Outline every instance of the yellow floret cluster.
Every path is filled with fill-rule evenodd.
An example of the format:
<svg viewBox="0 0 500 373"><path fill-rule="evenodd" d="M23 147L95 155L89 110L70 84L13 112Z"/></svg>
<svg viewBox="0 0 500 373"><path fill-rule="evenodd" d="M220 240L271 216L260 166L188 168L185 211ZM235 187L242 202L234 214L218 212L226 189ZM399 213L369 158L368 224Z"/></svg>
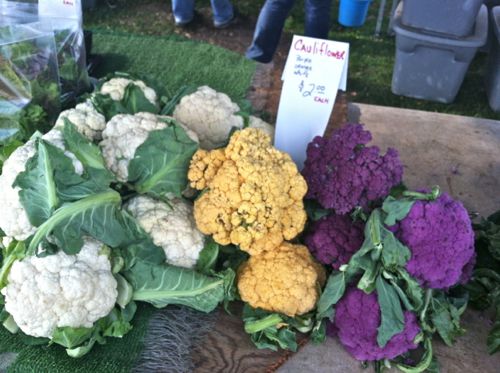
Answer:
<svg viewBox="0 0 500 373"><path fill-rule="evenodd" d="M248 128L234 133L227 147L211 151L200 150L193 156L188 175L191 186L196 189L205 191L196 201L194 207L194 215L199 230L205 234L212 235L215 241L223 245L232 244L239 245L241 249L253 255L276 248L285 240L291 240L303 230L306 220L306 215L303 204L303 198L307 191L307 184L289 155L274 148L268 135L257 128Z"/></svg>
<svg viewBox="0 0 500 373"><path fill-rule="evenodd" d="M226 148L209 151L197 150L191 161L188 177L191 187L204 191L194 204L194 214L198 229L205 234L212 235L215 241L223 245L233 244L250 254L250 259L238 269L238 288L241 298L251 306L273 312L278 312L292 317L306 313L314 309L326 276L324 270L313 258L306 247L285 242L296 237L304 228L306 220L303 199L307 191L307 184L289 155L274 148L268 135L259 129L249 128L234 133Z"/></svg>
<svg viewBox="0 0 500 373"><path fill-rule="evenodd" d="M318 299L320 290L325 281L325 273L323 267L313 260L306 246L292 244L284 242L274 250L263 253L257 256L253 256L241 266L238 272L238 287L241 299L255 308L261 308L269 311L281 313L291 317L303 314L313 309Z"/></svg>

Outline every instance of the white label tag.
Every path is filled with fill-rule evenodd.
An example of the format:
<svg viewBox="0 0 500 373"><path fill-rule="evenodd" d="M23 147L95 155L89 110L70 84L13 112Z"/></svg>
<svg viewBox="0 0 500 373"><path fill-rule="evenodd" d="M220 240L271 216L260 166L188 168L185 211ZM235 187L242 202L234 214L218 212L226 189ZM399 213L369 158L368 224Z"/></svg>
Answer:
<svg viewBox="0 0 500 373"><path fill-rule="evenodd" d="M284 81L280 101L276 125L275 146L279 149L289 153L299 168L302 168L306 155L307 144L316 136L323 135L331 114L338 90L346 90L348 67L349 44L345 43L305 37L295 35L293 39L289 54L282 77Z"/></svg>
<svg viewBox="0 0 500 373"><path fill-rule="evenodd" d="M38 0L38 8L39 16L44 17L67 18L82 20L82 15L81 0Z"/></svg>

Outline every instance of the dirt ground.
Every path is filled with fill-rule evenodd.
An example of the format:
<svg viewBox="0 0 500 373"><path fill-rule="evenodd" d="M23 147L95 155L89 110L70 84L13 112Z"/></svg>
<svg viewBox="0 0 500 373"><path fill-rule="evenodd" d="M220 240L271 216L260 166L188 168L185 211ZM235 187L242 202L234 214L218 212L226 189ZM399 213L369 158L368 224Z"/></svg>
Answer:
<svg viewBox="0 0 500 373"><path fill-rule="evenodd" d="M265 118L274 123L278 109L282 85L281 77L293 35L283 32L279 46L272 62L268 64L258 63L256 73L247 97L251 102L255 111L261 113L266 113ZM198 12L200 17L194 24L185 29L179 28L175 31L184 37L195 40L199 40L228 49L243 55L251 43L256 22L255 18L238 14L236 22L227 29L219 30L212 26L211 8L199 8ZM339 91L332 115L327 128L327 133L333 128L341 125L347 121L347 95Z"/></svg>

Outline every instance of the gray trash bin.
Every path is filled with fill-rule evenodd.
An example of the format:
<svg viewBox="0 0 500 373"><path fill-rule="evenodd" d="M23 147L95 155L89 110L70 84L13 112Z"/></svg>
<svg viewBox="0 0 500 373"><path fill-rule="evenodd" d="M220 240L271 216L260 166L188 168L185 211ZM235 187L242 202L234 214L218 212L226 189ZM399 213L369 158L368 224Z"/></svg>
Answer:
<svg viewBox="0 0 500 373"><path fill-rule="evenodd" d="M455 98L462 83L471 61L479 48L485 44L488 31L488 14L486 6L482 6L476 20L475 30L471 36L460 39L446 38L420 33L411 28L406 27L401 24L401 8L399 7L394 19L394 28L396 35L396 55L392 81L392 90L394 94L446 103L452 102Z"/></svg>
<svg viewBox="0 0 500 373"><path fill-rule="evenodd" d="M490 15L490 22L492 22L494 33L492 44L488 58L488 68L486 78L486 88L490 106L495 111L500 112L500 6L492 8Z"/></svg>
<svg viewBox="0 0 500 373"><path fill-rule="evenodd" d="M404 0L401 23L405 26L409 26L424 31L446 34L445 35L459 38L468 36L473 32L475 19L484 0Z"/></svg>

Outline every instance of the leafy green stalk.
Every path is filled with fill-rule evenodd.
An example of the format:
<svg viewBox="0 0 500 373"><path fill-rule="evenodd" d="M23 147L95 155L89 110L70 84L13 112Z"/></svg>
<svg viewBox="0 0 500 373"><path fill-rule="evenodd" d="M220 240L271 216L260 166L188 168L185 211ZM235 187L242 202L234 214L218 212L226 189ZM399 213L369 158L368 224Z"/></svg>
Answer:
<svg viewBox="0 0 500 373"><path fill-rule="evenodd" d="M169 193L179 196L186 187L187 183L187 172L191 158L198 148L198 144L189 137L184 129L178 125L175 121L168 122L168 126L163 129L151 132L145 142L138 147L133 158L128 165L129 181L133 186L136 191L142 194L149 194L155 197L162 197Z"/></svg>
<svg viewBox="0 0 500 373"><path fill-rule="evenodd" d="M65 145L70 152L74 154L81 163L88 168L91 168L99 170L106 170L105 162L102 153L98 147L77 131L76 127L68 118L64 118L64 123L63 132Z"/></svg>
<svg viewBox="0 0 500 373"><path fill-rule="evenodd" d="M378 345L383 348L390 340L393 336L403 331L405 324L404 316L399 297L394 288L388 284L386 280L380 275L379 275L376 281L376 286L378 301L381 312L381 323L378 328L377 341Z"/></svg>
<svg viewBox="0 0 500 373"><path fill-rule="evenodd" d="M278 314L271 314L263 318L253 321L249 321L245 322L244 328L246 333L251 334L255 333L260 332L270 327L277 327L280 323L284 323L282 317Z"/></svg>
<svg viewBox="0 0 500 373"><path fill-rule="evenodd" d="M396 365L398 369L405 373L421 373L427 371L431 365L433 361L433 353L432 342L431 338L426 338L424 342L424 346L425 352L420 362L415 366L411 366L404 364L400 363Z"/></svg>
<svg viewBox="0 0 500 373"><path fill-rule="evenodd" d="M15 323L14 319L10 314L9 316L2 324L10 333L15 334L20 330L19 326Z"/></svg>
<svg viewBox="0 0 500 373"><path fill-rule="evenodd" d="M26 247L24 242L13 241L8 247L2 250L2 265L0 269L0 290L7 285L7 281L8 275L13 264L17 260L23 259L26 255Z"/></svg>
<svg viewBox="0 0 500 373"><path fill-rule="evenodd" d="M55 209L59 206L60 202L57 191L56 178L56 170L58 172L72 168L71 160L64 155L61 150L44 141L39 138L36 142L37 153L27 162L25 170L18 175L13 185L21 188L19 194L20 200L24 207L31 223L36 226L40 225L50 217Z"/></svg>
<svg viewBox="0 0 500 373"><path fill-rule="evenodd" d="M212 311L228 296L227 291L231 287L228 283L234 282L234 272L229 270L217 277L203 275L192 270L163 264L152 265L138 260L131 268L124 272L124 275L134 289L133 300L147 302L159 308L164 307L170 304L184 305L200 311L208 313Z"/></svg>
<svg viewBox="0 0 500 373"><path fill-rule="evenodd" d="M54 332L50 344L55 343L65 347L68 355L74 358L79 358L91 351L95 343L106 344L106 337L122 338L126 334L132 329L131 321L136 311L137 307L135 303L131 302L124 309L115 308L106 316L97 321L92 328L81 328L63 327L57 328Z"/></svg>
<svg viewBox="0 0 500 373"><path fill-rule="evenodd" d="M69 254L73 254L79 251L83 244L82 238L85 232L94 236L94 237L111 246L116 246L116 238L110 237L109 225L107 223L113 220L117 209L121 203L120 195L116 192L110 189L110 190L94 195L85 198L75 202L64 205L54 212L51 217L40 226L31 240L27 251L28 255L34 255L37 251L38 245L48 236L52 233L60 240L62 249ZM68 233L69 237L64 236Z"/></svg>
<svg viewBox="0 0 500 373"><path fill-rule="evenodd" d="M430 201L434 200L438 198L440 194L440 189L438 186L434 186L429 193L424 193L426 192L405 191L402 193L404 197L408 197L417 200L425 200Z"/></svg>
<svg viewBox="0 0 500 373"><path fill-rule="evenodd" d="M148 112L156 114L159 112L159 108L148 100L141 88L132 83L130 83L125 89L124 95L122 99L118 101L112 99L110 95L107 94L95 93L91 96L91 100L97 111L104 115L107 121L108 121L114 116L118 114L135 114L141 112Z"/></svg>
<svg viewBox="0 0 500 373"><path fill-rule="evenodd" d="M411 191L406 190L402 192L402 198L395 198L394 196L390 196L385 199L383 204L382 209L387 215L385 219L385 224L392 227L396 222L402 220L406 217L414 203L418 200L432 201L438 198L440 194L440 189L436 186L432 188L431 192L427 193Z"/></svg>
<svg viewBox="0 0 500 373"><path fill-rule="evenodd" d="M117 282L117 288L118 294L116 302L121 308L125 308L132 300L134 292L133 288L130 284L123 276L119 274L114 274L115 278Z"/></svg>
<svg viewBox="0 0 500 373"><path fill-rule="evenodd" d="M196 264L196 271L205 274L209 274L215 267L219 254L220 249L218 244L211 238L207 238L204 247L200 253L198 260Z"/></svg>
<svg viewBox="0 0 500 373"><path fill-rule="evenodd" d="M245 324L245 330L250 336L252 341L257 348L262 349L269 349L276 351L280 348L293 351L296 351L298 347L296 340L296 331L300 331L304 326L308 326L305 331L309 331L313 321L306 317L304 319L298 318L297 319L274 313L268 312L261 309L255 309L245 304L243 311L243 320Z"/></svg>
<svg viewBox="0 0 500 373"><path fill-rule="evenodd" d="M167 100L160 113L160 115L171 116L175 108L182 98L195 92L198 88L194 85L185 85L180 88L176 93L172 95L172 97Z"/></svg>

